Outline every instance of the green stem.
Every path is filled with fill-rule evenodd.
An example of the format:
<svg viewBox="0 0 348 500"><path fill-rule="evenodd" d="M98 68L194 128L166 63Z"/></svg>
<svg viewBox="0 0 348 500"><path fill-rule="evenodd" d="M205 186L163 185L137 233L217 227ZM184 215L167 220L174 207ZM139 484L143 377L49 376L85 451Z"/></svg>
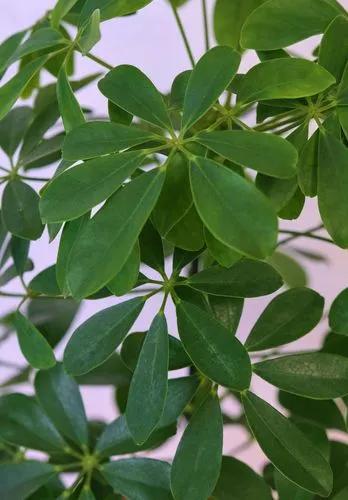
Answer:
<svg viewBox="0 0 348 500"><path fill-rule="evenodd" d="M22 299L27 297L27 295L23 294L7 292L0 292L0 296L11 298L22 298Z"/></svg>
<svg viewBox="0 0 348 500"><path fill-rule="evenodd" d="M170 1L169 1L178 27L182 37L188 56L193 67L195 66L195 61L193 55L187 36L183 25L179 15L177 9L174 4Z"/></svg>
<svg viewBox="0 0 348 500"><path fill-rule="evenodd" d="M204 29L205 47L206 51L208 51L210 47L209 34L208 17L207 13L207 9L206 0L201 0L202 2L203 19L204 25Z"/></svg>
<svg viewBox="0 0 348 500"><path fill-rule="evenodd" d="M47 182L51 180L50 178L46 178L36 177L26 176L20 175L20 178L24 180L34 181L41 182Z"/></svg>
<svg viewBox="0 0 348 500"><path fill-rule="evenodd" d="M285 113L274 118L265 123L256 126L253 130L261 131L265 131L274 129L288 124L299 119L300 118L305 116L308 112L299 109L296 113L292 112L291 114Z"/></svg>
<svg viewBox="0 0 348 500"><path fill-rule="evenodd" d="M114 67L102 59L97 56L92 54L93 53L88 53L87 52L86 57L100 65L109 70L112 70L113 68Z"/></svg>

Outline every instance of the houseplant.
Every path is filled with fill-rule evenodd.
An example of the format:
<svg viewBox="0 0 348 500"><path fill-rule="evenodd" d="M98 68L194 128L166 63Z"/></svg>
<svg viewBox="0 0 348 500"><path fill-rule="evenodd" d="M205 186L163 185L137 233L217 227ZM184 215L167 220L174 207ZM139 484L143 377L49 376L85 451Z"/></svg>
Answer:
<svg viewBox="0 0 348 500"><path fill-rule="evenodd" d="M206 53L195 62L180 15L181 0L170 3L193 67L175 77L170 94L162 96L144 73L131 65L113 67L92 53L100 38L100 22L135 14L152 0L59 0L36 24L4 41L0 47L0 69L5 81L0 88L0 146L10 160L1 168L3 189L1 208L2 299L18 297L18 308L2 319L2 341L15 334L28 365L5 383L0 401L1 487L2 498L149 499L153 500L270 499L277 493L281 499L347 498L348 449L344 441L348 377L348 292L344 289L328 308L330 329L320 350L287 355L288 344L308 334L323 318L324 299L294 275L299 265L280 250L301 235L348 248L348 67L347 62L348 20L345 10L334 0L217 0L214 12L215 47L210 48L208 9L202 0ZM262 477L233 456L222 456L223 425L241 425L256 439L269 462ZM119 417L111 423L87 421L79 389L82 384L115 385ZM45 230L60 243L56 263L27 281L26 274L34 265L28 257L30 242L39 239ZM318 197L322 223L305 233L278 230L278 220L299 218L306 197ZM61 360L53 350L64 337L82 301L114 297L113 305L91 316L72 333ZM243 344L235 337L245 300L275 293ZM90 109L81 109L75 92L98 78L98 90L108 101L109 116L100 121ZM146 301L160 293L163 299L147 332L130 332ZM281 413L249 388L254 373L277 387ZM176 433L178 421L186 426L172 461L155 460L150 453ZM288 46L319 33L322 41L310 61L294 56ZM73 76L75 56L92 58L103 72L80 80ZM238 70L244 49L255 50L260 62L243 75ZM179 337L168 334L166 318L170 302L175 305ZM33 386L33 398L17 392L16 385L26 380ZM238 405L241 413L234 419L223 409L229 400ZM24 292L12 293L6 284L18 276ZM40 86L40 73L47 70L54 78L52 85ZM38 176L37 169L53 165L49 180ZM15 104L20 97L33 96L33 106ZM343 439L329 441L327 430L338 430ZM67 472L76 474L69 488L61 482ZM6 69L19 62L15 76L6 80ZM41 451L40 460L31 458L31 450ZM177 369L185 370L185 376L175 377ZM31 185L41 181L39 194ZM319 257L300 249L307 258Z"/></svg>

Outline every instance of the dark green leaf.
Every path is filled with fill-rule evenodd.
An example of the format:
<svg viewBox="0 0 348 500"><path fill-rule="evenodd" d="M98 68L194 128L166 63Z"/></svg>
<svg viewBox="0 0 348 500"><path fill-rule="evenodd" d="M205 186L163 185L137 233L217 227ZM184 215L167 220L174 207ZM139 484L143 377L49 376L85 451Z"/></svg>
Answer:
<svg viewBox="0 0 348 500"><path fill-rule="evenodd" d="M35 168L45 167L61 159L61 149L64 137L64 135L60 133L48 139L44 139L25 156L21 158L20 163L26 170L30 169Z"/></svg>
<svg viewBox="0 0 348 500"><path fill-rule="evenodd" d="M332 21L325 32L320 45L319 58L318 60L319 64L325 68L336 78L337 82L340 81L347 63L348 43L348 21L346 16L340 15Z"/></svg>
<svg viewBox="0 0 348 500"><path fill-rule="evenodd" d="M205 228L204 233L206 244L210 254L220 265L228 268L234 265L238 261L242 258L242 255L229 247L225 245L218 240Z"/></svg>
<svg viewBox="0 0 348 500"><path fill-rule="evenodd" d="M33 110L29 107L24 106L20 107L16 107L9 112L7 116L0 121L0 146L9 157L12 157L23 139L24 134L28 127L33 117Z"/></svg>
<svg viewBox="0 0 348 500"><path fill-rule="evenodd" d="M15 267L19 275L23 274L26 269L27 262L30 245L30 241L28 240L12 236L10 243L10 248Z"/></svg>
<svg viewBox="0 0 348 500"><path fill-rule="evenodd" d="M204 227L202 222L193 203L191 206L182 218L166 235L166 240L175 246L190 252L201 250L204 245Z"/></svg>
<svg viewBox="0 0 348 500"><path fill-rule="evenodd" d="M131 14L141 9L151 2L153 0L86 0L83 6L80 17L79 22L80 26L86 22L97 7L101 12L101 20L104 21L116 17L124 16L128 14Z"/></svg>
<svg viewBox="0 0 348 500"><path fill-rule="evenodd" d="M313 197L317 195L318 177L318 166L319 128L310 138L303 148L299 155L298 170L298 179L299 185L303 193L307 196Z"/></svg>
<svg viewBox="0 0 348 500"><path fill-rule="evenodd" d="M274 471L274 478L276 489L279 495L279 500L313 500L314 497L312 493L301 488L294 483L288 479L276 469Z"/></svg>
<svg viewBox="0 0 348 500"><path fill-rule="evenodd" d="M118 353L115 352L103 363L86 374L76 377L77 382L81 385L88 385L97 386L101 385L106 386L116 386L120 388L128 387L131 379L131 373L121 359Z"/></svg>
<svg viewBox="0 0 348 500"><path fill-rule="evenodd" d="M1 491L4 499L21 500L26 498L51 479L55 474L54 466L46 463L35 461L27 461L20 463L16 463L0 464L0 473Z"/></svg>
<svg viewBox="0 0 348 500"><path fill-rule="evenodd" d="M270 201L278 213L287 206L295 194L298 187L298 181L296 177L288 179L283 179L272 177L259 173L256 178L255 182L256 186Z"/></svg>
<svg viewBox="0 0 348 500"><path fill-rule="evenodd" d="M132 115L115 104L110 101L108 101L108 111L109 117L111 122L122 124L128 126L132 123L133 117L133 115Z"/></svg>
<svg viewBox="0 0 348 500"><path fill-rule="evenodd" d="M336 333L342 335L348 335L348 289L346 288L336 297L331 306L329 314L329 323L332 330Z"/></svg>
<svg viewBox="0 0 348 500"><path fill-rule="evenodd" d="M279 273L287 286L291 288L298 287L302 287L306 286L308 282L308 278L306 270L299 264L297 260L290 256L284 253L280 252L276 252L267 260Z"/></svg>
<svg viewBox="0 0 348 500"><path fill-rule="evenodd" d="M4 270L0 276L0 286L3 286L19 276L18 270L17 270L15 265L10 265L9 267ZM33 262L29 259L28 258L25 264L24 271L24 272L31 271L34 267Z"/></svg>
<svg viewBox="0 0 348 500"><path fill-rule="evenodd" d="M60 296L61 292L56 279L56 266L54 265L47 268L42 271L31 280L28 286L29 289L34 292L40 294L52 296Z"/></svg>
<svg viewBox="0 0 348 500"><path fill-rule="evenodd" d="M145 264L156 270L164 271L164 256L162 240L160 236L149 219L145 224L140 234L139 239L141 257L141 261Z"/></svg>
<svg viewBox="0 0 348 500"><path fill-rule="evenodd" d="M17 49L25 35L27 31L22 31L17 33L16 33L3 41L0 46L0 79L1 79L6 70L13 55Z"/></svg>
<svg viewBox="0 0 348 500"><path fill-rule="evenodd" d="M134 247L132 252L124 265L117 275L113 279L107 283L107 287L114 295L119 296L124 295L132 290L136 286L138 279L139 274L140 258L140 252L139 243L137 242Z"/></svg>
<svg viewBox="0 0 348 500"><path fill-rule="evenodd" d="M85 120L84 115L69 83L65 64L64 63L59 72L57 82L57 97L60 114L61 114L65 130L68 133L74 128L84 124Z"/></svg>
<svg viewBox="0 0 348 500"><path fill-rule="evenodd" d="M81 49L82 54L85 55L98 43L101 37L100 28L100 10L96 9L91 15L88 21L80 32L78 42Z"/></svg>
<svg viewBox="0 0 348 500"><path fill-rule="evenodd" d="M56 4L51 13L51 23L54 28L58 28L60 23L61 19L63 19L67 13L71 10L78 0L58 0Z"/></svg>
<svg viewBox="0 0 348 500"><path fill-rule="evenodd" d="M40 51L52 52L54 48L61 48L58 46L64 45L68 45L69 41L62 36L61 32L51 28L42 28L32 32L31 36L22 44L17 48L10 61L10 64L15 61L24 57L26 57L32 54L40 53ZM51 50L44 50L49 49Z"/></svg>
<svg viewBox="0 0 348 500"><path fill-rule="evenodd" d="M173 108L177 109L182 110L184 102L185 95L187 87L192 71L191 70L187 70L177 75L173 82L171 89L170 98L170 104Z"/></svg>
<svg viewBox="0 0 348 500"><path fill-rule="evenodd" d="M213 313L216 319L228 330L233 334L235 334L237 330L241 316L243 310L244 300L240 298L234 298L211 295L209 297L209 303Z"/></svg>

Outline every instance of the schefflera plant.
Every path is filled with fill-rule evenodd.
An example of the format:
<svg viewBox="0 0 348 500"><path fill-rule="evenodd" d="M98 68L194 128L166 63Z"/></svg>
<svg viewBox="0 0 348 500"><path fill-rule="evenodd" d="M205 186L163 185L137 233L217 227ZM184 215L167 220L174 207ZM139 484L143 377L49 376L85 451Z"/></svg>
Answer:
<svg viewBox="0 0 348 500"><path fill-rule="evenodd" d="M11 500L54 498L156 500L269 500L273 498L313 500L322 497L343 500L347 495L348 449L344 441L328 440L327 429L346 432L345 416L348 390L348 292L343 289L328 312L331 331L320 350L294 353L282 348L309 333L323 318L324 298L308 287L304 270L292 257L277 250L299 237L310 237L348 248L348 64L348 21L346 11L334 0L216 0L213 21L217 45L211 49L206 2L202 1L206 51L196 63L178 9L186 1L169 1L193 67L175 77L170 93L163 97L143 71L131 65L112 66L90 52L100 39L100 22L132 14L149 4L151 0L61 0L37 23L0 44L0 71L3 76L11 65L20 60L18 72L0 87L0 146L9 159L9 167L2 167L1 248L0 296L21 299L17 309L1 319L4 330L1 343L15 331L27 365L1 386L8 392L0 398L0 485L2 496ZM269 460L262 477L229 453L223 456L223 425L242 425ZM78 385L113 385L120 416L111 423L87 421ZM28 256L31 241L40 239L46 225L51 241L60 238L56 262L27 282L24 274L35 266ZM115 297L115 304L100 310L75 329L59 362L54 349L66 334L82 301ZM306 197L317 197L322 223L303 233L278 229L279 219L298 219ZM98 78L98 89L108 102L108 116L98 120L90 109L81 108L74 92ZM242 344L236 336L245 301L275 293ZM149 453L176 434L179 419L187 423L172 461L149 459ZM164 299L146 332L130 332L148 299L160 293ZM250 389L254 373L277 388L281 412ZM105 73L73 80L74 59L79 53L100 65ZM310 60L293 56L288 46L320 33L321 43ZM261 61L244 74L238 72L244 48L254 50ZM179 337L169 334L166 318L169 300L175 305ZM35 396L12 392L18 382L33 381ZM27 173L60 161L49 179ZM22 281L23 294L2 289L17 276ZM323 261L322 255L297 247L293 255ZM240 415L232 418L225 408L225 399L240 405ZM49 71L56 82L40 87L40 71ZM33 106L14 106L18 98L34 93ZM45 460L31 460L29 450L44 452ZM64 473L75 473L71 487L64 486ZM185 376L174 376L177 369L185 369ZM324 227L330 237L315 234ZM42 182L39 194L32 186Z"/></svg>

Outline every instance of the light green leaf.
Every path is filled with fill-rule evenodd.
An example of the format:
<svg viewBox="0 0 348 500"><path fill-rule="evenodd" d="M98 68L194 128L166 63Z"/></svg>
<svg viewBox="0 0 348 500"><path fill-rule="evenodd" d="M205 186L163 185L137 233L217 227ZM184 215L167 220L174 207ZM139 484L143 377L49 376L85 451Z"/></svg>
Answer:
<svg viewBox="0 0 348 500"><path fill-rule="evenodd" d="M254 297L263 296L274 292L282 286L282 280L279 274L267 263L249 259L243 259L236 263L231 267L227 269L217 266L213 266L191 276L187 280L187 284L200 291L214 295L234 297Z"/></svg>
<svg viewBox="0 0 348 500"><path fill-rule="evenodd" d="M85 117L75 96L68 79L65 65L63 64L59 72L57 82L57 97L60 114L61 114L65 130L67 133L76 127L82 125L85 121Z"/></svg>
<svg viewBox="0 0 348 500"><path fill-rule="evenodd" d="M112 70L99 82L98 86L103 95L126 111L148 122L163 128L171 130L172 128L171 122L162 97L149 78L136 67L128 65L121 65Z"/></svg>
<svg viewBox="0 0 348 500"><path fill-rule="evenodd" d="M13 156L22 140L25 133L33 117L33 111L30 107L24 106L13 108L5 117L5 118L0 121L0 146L9 157Z"/></svg>
<svg viewBox="0 0 348 500"><path fill-rule="evenodd" d="M51 23L54 28L58 28L61 20L62 20L65 16L73 7L77 2L79 0L58 0L56 4L51 13Z"/></svg>
<svg viewBox="0 0 348 500"><path fill-rule="evenodd" d="M195 158L195 162L191 166L190 176L193 198L199 215L213 236L226 245L239 252L257 258L263 258L272 253L276 243L277 235L277 221L275 213L267 199L250 183L231 170L210 160L202 158Z"/></svg>
<svg viewBox="0 0 348 500"><path fill-rule="evenodd" d="M135 126L131 127L111 122L96 121L87 123L71 131L67 136L63 145L63 157L68 160L74 160L87 159L111 153L115 153L143 143L149 141L154 140L156 136Z"/></svg>
<svg viewBox="0 0 348 500"><path fill-rule="evenodd" d="M100 28L100 10L96 9L92 14L86 25L81 30L79 35L78 42L80 48L83 55L86 55L99 41L101 37Z"/></svg>
<svg viewBox="0 0 348 500"><path fill-rule="evenodd" d="M252 67L244 77L241 83L238 95L239 102L243 103L273 99L286 99L308 97L320 93L335 83L335 78L325 69L319 65L309 60L293 58L281 58L266 61Z"/></svg>
<svg viewBox="0 0 348 500"><path fill-rule="evenodd" d="M224 47L220 46L209 50L198 62L191 74L188 83L185 95L183 109L182 127L185 131L194 125L215 103L219 97L231 82L238 68L240 62L240 58L239 54L229 47Z"/></svg>
<svg viewBox="0 0 348 500"><path fill-rule="evenodd" d="M219 401L216 396L208 396L194 414L185 430L177 449L172 465L171 476L171 487L175 500L184 500L190 498L190 500L198 500L207 498L212 494L220 473L221 463L223 432L223 427L222 418Z"/></svg>
<svg viewBox="0 0 348 500"><path fill-rule="evenodd" d="M90 295L98 290L120 271L127 260L136 242L140 232L152 211L160 193L165 178L165 170L157 169L141 175L114 194L97 214L87 222L81 231L71 253L70 259L68 263L67 282L73 296L80 298ZM112 233L109 228L113 228Z"/></svg>
<svg viewBox="0 0 348 500"><path fill-rule="evenodd" d="M292 288L276 297L271 301L258 319L246 341L245 345L249 351L268 349L294 341L301 337L313 329L318 323L322 317L324 305L324 299L316 292L308 288Z"/></svg>
<svg viewBox="0 0 348 500"><path fill-rule="evenodd" d="M6 186L2 196L2 215L5 226L9 232L19 237L32 240L38 239L41 235L43 230L43 226L41 222L39 211L39 197L35 191L28 185L19 180L11 180Z"/></svg>
<svg viewBox="0 0 348 500"><path fill-rule="evenodd" d="M348 359L342 356L325 353L303 353L305 354L283 356L278 358L264 361L258 363L253 366L254 371L261 377L281 389L295 394L301 396L317 399L334 399L348 394Z"/></svg>
<svg viewBox="0 0 348 500"><path fill-rule="evenodd" d="M285 47L316 34L323 33L328 25L335 17L341 13L340 8L325 0L269 0L252 12L248 18L242 29L241 38L241 45L245 48L251 48L265 50L272 50Z"/></svg>
<svg viewBox="0 0 348 500"><path fill-rule="evenodd" d="M53 48L61 48L58 46L65 45L69 45L69 40L63 37L61 33L55 29L49 28L43 28L33 31L30 37L21 45L17 49L14 53L9 62L10 65L17 60L23 58L41 51L51 49L49 52L52 52Z"/></svg>
<svg viewBox="0 0 348 500"><path fill-rule="evenodd" d="M346 288L337 295L331 306L329 314L329 324L331 329L336 333L342 335L348 335L348 288Z"/></svg>
<svg viewBox="0 0 348 500"><path fill-rule="evenodd" d="M243 346L232 334L210 315L205 312L200 308L188 302L180 301L177 305L177 314L179 335L184 345L185 349L198 369L209 378L220 384L234 389L240 391L247 389L250 383L251 373L250 360Z"/></svg>
<svg viewBox="0 0 348 500"><path fill-rule="evenodd" d="M25 35L27 31L22 31L17 33L16 33L3 41L0 46L0 79L1 79L6 70L13 55L17 49Z"/></svg>
<svg viewBox="0 0 348 500"><path fill-rule="evenodd" d="M17 311L15 315L14 321L17 333L18 340L22 353L32 367L39 369L46 369L50 368L56 364L55 356L52 349L46 339L32 323L18 311Z"/></svg>
<svg viewBox="0 0 348 500"><path fill-rule="evenodd" d="M122 341L138 316L144 304L144 299L142 297L132 299L103 310L94 315L77 328L73 334L64 352L64 364L67 371L73 375L81 375L90 371L94 368L103 363L115 350Z"/></svg>
<svg viewBox="0 0 348 500"><path fill-rule="evenodd" d="M280 178L288 178L296 176L297 151L289 142L278 136L270 134L258 132L241 130L225 130L227 131L202 132L196 136L196 141L207 147L227 159L245 167L249 167L253 169L268 175Z"/></svg>
<svg viewBox="0 0 348 500"><path fill-rule="evenodd" d="M139 243L137 242L134 246L133 250L122 268L119 272L114 278L107 283L107 287L114 295L119 296L124 295L132 290L135 286L138 280L140 263L140 252Z"/></svg>
<svg viewBox="0 0 348 500"><path fill-rule="evenodd" d="M79 22L80 26L86 22L97 7L101 12L101 20L103 21L117 17L124 16L128 14L131 14L141 9L151 2L153 0L86 0L83 6L80 17Z"/></svg>
<svg viewBox="0 0 348 500"><path fill-rule="evenodd" d="M287 254L280 252L275 252L267 261L278 271L282 278L285 284L290 288L301 287L305 287L308 282L308 278L306 270L293 257Z"/></svg>
<svg viewBox="0 0 348 500"><path fill-rule="evenodd" d="M307 490L322 496L328 496L332 488L332 472L330 466L321 453L299 429L274 408L254 394L248 392L242 395L244 408L249 426L263 451L276 467L281 472L292 481Z"/></svg>
<svg viewBox="0 0 348 500"><path fill-rule="evenodd" d="M14 500L18 500L27 498L38 489L49 481L55 474L55 470L53 465L46 463L30 460L19 463L6 463L0 465L0 473L1 491L4 498Z"/></svg>
<svg viewBox="0 0 348 500"><path fill-rule="evenodd" d="M43 372L43 371L38 372L35 379L35 391L40 404L53 423L61 434L78 445L88 445L88 432L86 416L82 400L78 386L74 379L67 374L61 364L57 364L54 368Z"/></svg>
<svg viewBox="0 0 348 500"><path fill-rule="evenodd" d="M221 266L229 268L229 267L233 266L236 262L242 258L242 255L229 247L225 245L218 240L205 228L204 231L205 241L208 249L211 255Z"/></svg>
<svg viewBox="0 0 348 500"><path fill-rule="evenodd" d="M341 79L347 62L348 44L348 21L347 16L340 15L332 21L325 32L320 45L319 56L318 61L320 65L326 69L336 78L338 83Z"/></svg>
<svg viewBox="0 0 348 500"><path fill-rule="evenodd" d="M126 418L128 427L136 443L141 444L145 442L153 431L160 420L163 413L167 391L168 355L169 357L168 344L168 335L166 321L164 315L160 313L154 319L144 341L135 371L133 375L129 391L126 410ZM143 416L139 420L139 414Z"/></svg>

